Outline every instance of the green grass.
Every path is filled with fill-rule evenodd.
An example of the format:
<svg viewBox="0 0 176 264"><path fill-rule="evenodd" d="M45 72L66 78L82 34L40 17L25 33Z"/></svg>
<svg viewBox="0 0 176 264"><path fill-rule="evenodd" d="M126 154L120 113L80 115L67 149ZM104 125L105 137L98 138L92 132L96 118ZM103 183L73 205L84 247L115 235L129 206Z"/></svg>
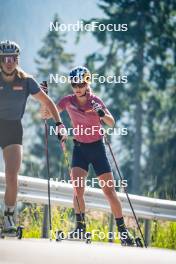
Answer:
<svg viewBox="0 0 176 264"><path fill-rule="evenodd" d="M27 238L41 238L41 233L43 218L43 206L30 206L32 205L25 207L20 214L20 218L18 219L19 223L25 226L24 233L24 237ZM75 219L73 209L68 208L54 207L52 209L52 219L53 237L54 239L54 234L56 230L62 230L65 234L70 231L74 229L75 223ZM98 212L92 212L87 214L86 220L87 226L87 231L91 233L94 229L98 231L96 233L100 232L104 232L106 234L108 231L108 215ZM108 238L101 240L96 235L96 239L93 241L98 241L107 242Z"/></svg>
<svg viewBox="0 0 176 264"><path fill-rule="evenodd" d="M155 247L171 249L176 249L176 222L156 221L152 221L151 230L151 246ZM43 206L29 205L25 205L24 209L20 213L19 223L25 226L24 233L24 238L41 238L41 234L43 218ZM54 234L56 230L62 230L66 233L74 229L75 223L75 219L73 209L69 208L57 207L52 207L52 215L53 237L54 240ZM101 232L107 234L109 229L109 219L110 215L105 213L94 211L88 211L86 214L87 231L92 232L97 229L96 233ZM125 218L126 225L130 230L134 230L137 235L137 230L133 218ZM108 242L108 238L100 239L97 235L94 240L95 241ZM118 237L114 242L119 243ZM143 231L143 222L141 222L142 229ZM116 231L115 227L113 231Z"/></svg>
<svg viewBox="0 0 176 264"><path fill-rule="evenodd" d="M155 220L152 224L152 239L151 237L152 242L151 245L155 247L171 249L176 249L176 222L172 222L160 221L157 222Z"/></svg>

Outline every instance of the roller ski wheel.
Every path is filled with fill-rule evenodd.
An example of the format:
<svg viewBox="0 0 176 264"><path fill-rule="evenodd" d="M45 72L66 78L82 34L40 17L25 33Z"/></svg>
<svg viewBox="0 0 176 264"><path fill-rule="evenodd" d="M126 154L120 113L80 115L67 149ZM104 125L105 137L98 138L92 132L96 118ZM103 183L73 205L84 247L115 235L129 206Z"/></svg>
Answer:
<svg viewBox="0 0 176 264"><path fill-rule="evenodd" d="M134 241L130 242L125 241L121 241L121 246L128 247L126 246L130 247L134 247L135 246L135 242Z"/></svg>
<svg viewBox="0 0 176 264"><path fill-rule="evenodd" d="M86 244L91 244L92 240L91 234L92 233L88 232L86 234Z"/></svg>
<svg viewBox="0 0 176 264"><path fill-rule="evenodd" d="M17 237L20 241L23 237L23 231L24 227L22 226L18 226L17 229Z"/></svg>
<svg viewBox="0 0 176 264"><path fill-rule="evenodd" d="M136 238L132 240L133 239L122 241L121 240L121 245L124 246L136 247L140 247L143 248L143 242L142 244L141 238L137 237Z"/></svg>
<svg viewBox="0 0 176 264"><path fill-rule="evenodd" d="M140 247L143 248L143 244L140 237L136 237L135 239L135 243L136 247Z"/></svg>
<svg viewBox="0 0 176 264"><path fill-rule="evenodd" d="M58 230L57 232L56 230L56 242L60 242L60 241L64 240L64 232L62 230Z"/></svg>
<svg viewBox="0 0 176 264"><path fill-rule="evenodd" d="M60 242L64 240L71 241L83 241L87 243L85 244L90 244L92 240L91 239L91 234L90 232L86 232L84 235L84 237L80 238L79 237L75 238L71 237L70 234L67 236L65 236L64 232L61 230L57 231L56 232L56 242Z"/></svg>

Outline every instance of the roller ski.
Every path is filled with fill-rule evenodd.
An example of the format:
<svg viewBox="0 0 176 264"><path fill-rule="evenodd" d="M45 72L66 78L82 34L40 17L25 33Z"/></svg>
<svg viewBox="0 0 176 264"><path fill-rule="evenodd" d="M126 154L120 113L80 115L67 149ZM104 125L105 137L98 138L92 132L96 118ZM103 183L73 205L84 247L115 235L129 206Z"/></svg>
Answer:
<svg viewBox="0 0 176 264"><path fill-rule="evenodd" d="M91 234L90 232L86 232L86 225L84 224L80 224L82 225L77 226L74 231L68 233L67 236L65 236L63 231L60 231L62 230L56 232L56 239L57 243L59 241L65 240L74 241L84 241L88 244L92 243L91 242Z"/></svg>
<svg viewBox="0 0 176 264"><path fill-rule="evenodd" d="M19 239L22 239L23 235L23 231L24 227L22 226L16 226L13 218L14 214L14 212L12 212L6 211L4 214L4 219L2 227L0 227L0 238L4 239L6 237L15 237Z"/></svg>
<svg viewBox="0 0 176 264"><path fill-rule="evenodd" d="M121 244L122 246L126 246L135 247L133 246L139 247L143 247L143 245L141 239L138 237L134 238L127 229L126 231L121 233L120 236Z"/></svg>

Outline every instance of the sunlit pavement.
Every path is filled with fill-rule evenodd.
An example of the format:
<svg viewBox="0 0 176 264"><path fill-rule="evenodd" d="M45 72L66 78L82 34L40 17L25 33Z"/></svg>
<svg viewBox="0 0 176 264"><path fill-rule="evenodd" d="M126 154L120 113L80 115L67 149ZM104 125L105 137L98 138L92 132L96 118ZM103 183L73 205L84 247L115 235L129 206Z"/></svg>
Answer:
<svg viewBox="0 0 176 264"><path fill-rule="evenodd" d="M69 264L73 263L76 264L105 264L127 264L131 263L138 264L176 264L176 251L167 250L150 248L146 249L139 248L121 247L120 245L107 243L97 243L87 244L83 242L76 242L66 241L58 242L46 240L33 239L25 239L21 240L11 239L6 239L4 240L0 240L0 264L8 264L12 263L17 264L35 264L33 263L42 264L56 264L54 263Z"/></svg>

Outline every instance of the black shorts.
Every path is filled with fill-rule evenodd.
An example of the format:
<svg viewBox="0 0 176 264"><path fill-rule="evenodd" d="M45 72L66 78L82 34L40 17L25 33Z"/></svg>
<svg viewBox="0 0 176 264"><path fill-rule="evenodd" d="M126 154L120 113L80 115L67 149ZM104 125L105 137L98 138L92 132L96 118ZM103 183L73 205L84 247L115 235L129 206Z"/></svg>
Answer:
<svg viewBox="0 0 176 264"><path fill-rule="evenodd" d="M75 140L74 141L74 146L72 160L72 168L74 167L78 167L88 171L89 164L93 164L92 165L97 176L99 176L102 174L107 173L112 171L111 168L110 164L107 157L105 146L102 140L97 141L92 143L81 143Z"/></svg>
<svg viewBox="0 0 176 264"><path fill-rule="evenodd" d="M23 130L21 122L21 120L4 120L0 119L0 147L3 149L8 146L10 145L17 144L22 145Z"/></svg>

